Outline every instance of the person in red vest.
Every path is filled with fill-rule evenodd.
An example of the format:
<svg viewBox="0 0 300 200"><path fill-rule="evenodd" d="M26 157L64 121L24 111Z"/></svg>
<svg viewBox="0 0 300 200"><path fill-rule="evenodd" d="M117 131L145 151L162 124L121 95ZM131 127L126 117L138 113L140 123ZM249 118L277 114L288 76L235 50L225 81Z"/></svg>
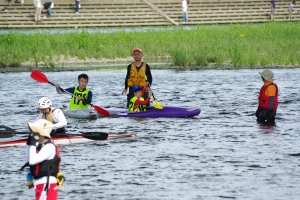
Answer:
<svg viewBox="0 0 300 200"><path fill-rule="evenodd" d="M258 108L256 112L257 122L261 123L265 122L274 123L275 121L276 112L278 105L278 89L277 84L273 83L274 79L274 73L270 70L268 69L258 73L261 75L261 76L264 83L260 90L258 100L258 104L259 104Z"/></svg>

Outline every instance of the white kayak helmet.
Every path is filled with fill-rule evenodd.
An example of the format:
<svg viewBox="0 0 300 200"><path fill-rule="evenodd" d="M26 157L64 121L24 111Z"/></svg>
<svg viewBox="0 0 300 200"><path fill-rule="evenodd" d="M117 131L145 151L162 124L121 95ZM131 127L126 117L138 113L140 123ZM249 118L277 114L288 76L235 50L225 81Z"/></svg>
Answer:
<svg viewBox="0 0 300 200"><path fill-rule="evenodd" d="M52 103L48 97L43 97L38 101L38 105L40 109L48 108L53 105L52 104Z"/></svg>

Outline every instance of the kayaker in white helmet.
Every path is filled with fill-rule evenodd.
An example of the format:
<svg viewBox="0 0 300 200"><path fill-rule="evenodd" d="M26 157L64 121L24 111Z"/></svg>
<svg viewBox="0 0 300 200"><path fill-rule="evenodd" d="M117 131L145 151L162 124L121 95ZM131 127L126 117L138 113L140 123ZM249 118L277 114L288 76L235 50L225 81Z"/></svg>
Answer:
<svg viewBox="0 0 300 200"><path fill-rule="evenodd" d="M65 133L65 128L67 125L67 121L61 109L57 108L53 108L51 100L47 97L43 97L38 101L38 105L39 109L43 112L36 118L36 121L40 119L45 119L53 123L53 132L58 133Z"/></svg>

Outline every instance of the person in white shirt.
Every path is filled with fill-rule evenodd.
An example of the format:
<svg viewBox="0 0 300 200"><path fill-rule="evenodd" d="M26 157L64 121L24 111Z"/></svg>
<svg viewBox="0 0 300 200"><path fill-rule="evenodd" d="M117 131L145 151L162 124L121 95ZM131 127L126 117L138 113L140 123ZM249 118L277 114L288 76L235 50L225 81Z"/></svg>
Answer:
<svg viewBox="0 0 300 200"><path fill-rule="evenodd" d="M188 10L187 2L188 1L184 0L182 2L182 10L184 14L184 18L183 22L186 23L188 22L188 13L187 8Z"/></svg>
<svg viewBox="0 0 300 200"><path fill-rule="evenodd" d="M41 2L41 0L34 0L35 12L35 22L41 22L41 13L43 6Z"/></svg>
<svg viewBox="0 0 300 200"><path fill-rule="evenodd" d="M28 163L30 167L30 172L34 179L33 184L35 184L28 188L32 188L34 185L35 191L35 199L37 200L41 199L56 200L58 196L58 185L56 177L59 172L60 164L61 156L60 158L59 148L51 142L51 138L50 133L52 132L53 124L45 119L41 119L33 123L28 122L28 126L31 131L27 141L26 150L26 163Z"/></svg>
<svg viewBox="0 0 300 200"><path fill-rule="evenodd" d="M293 8L295 3L296 5L295 1L291 1L293 2L289 5L288 12L289 12L288 19L291 19L292 17L292 12L294 9Z"/></svg>
<svg viewBox="0 0 300 200"><path fill-rule="evenodd" d="M50 99L47 97L42 97L38 102L38 106L40 110L41 108L42 113L37 117L35 121L39 120L40 119L45 119L53 123L53 132L58 133L65 133L65 128L67 125L67 121L61 109L52 107L52 103Z"/></svg>

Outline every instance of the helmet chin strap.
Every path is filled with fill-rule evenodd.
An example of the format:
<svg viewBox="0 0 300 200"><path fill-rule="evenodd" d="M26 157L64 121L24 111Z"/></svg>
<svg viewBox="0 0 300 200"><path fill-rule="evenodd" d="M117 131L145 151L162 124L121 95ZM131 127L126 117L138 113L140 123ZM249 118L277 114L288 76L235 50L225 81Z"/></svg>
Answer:
<svg viewBox="0 0 300 200"><path fill-rule="evenodd" d="M48 107L50 108L46 108L48 109L48 113L44 112L42 112L44 115L49 114L51 112L52 106Z"/></svg>

